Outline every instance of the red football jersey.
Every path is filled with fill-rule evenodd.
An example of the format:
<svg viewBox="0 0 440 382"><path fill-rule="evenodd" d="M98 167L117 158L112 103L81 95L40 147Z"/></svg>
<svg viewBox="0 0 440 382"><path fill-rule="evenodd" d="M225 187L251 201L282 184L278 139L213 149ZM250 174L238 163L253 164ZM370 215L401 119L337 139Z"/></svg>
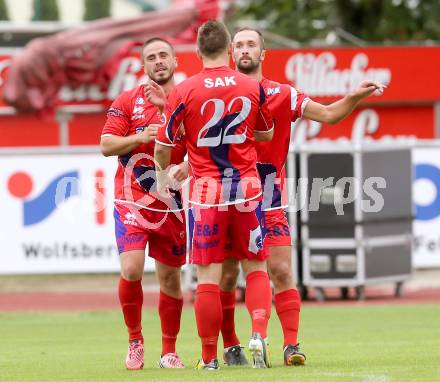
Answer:
<svg viewBox="0 0 440 382"><path fill-rule="evenodd" d="M146 144L141 144L130 153L118 157L118 166L115 177L115 202L129 203L152 210L182 210L182 205L180 191L175 191L173 201L166 203L157 198L154 158L154 140ZM151 124L163 124L165 120L163 115L159 113L157 107L148 102L144 95L144 89L142 85L128 91L124 92L115 99L107 113L107 119L102 132L103 136L108 135L127 136L140 133ZM176 164L183 162L186 152L186 146L184 139L180 139L172 153L171 163Z"/></svg>
<svg viewBox="0 0 440 382"><path fill-rule="evenodd" d="M206 68L196 75L176 86L169 96L166 110L167 123L159 130L156 143L166 145L174 145L182 127L185 133L192 179L190 194L190 201L197 204L211 205L234 204L257 198L261 195L261 183L256 168L257 155L255 149L254 130L266 132L273 128L272 118L268 109L263 88L257 81L226 66L212 68Z"/></svg>
<svg viewBox="0 0 440 382"><path fill-rule="evenodd" d="M289 85L276 82L263 78L261 83L264 88L269 108L275 124L274 136L272 141L264 142L259 142L256 144L258 159L257 168L263 184L263 191L264 196L263 209L267 210L287 207L287 199L285 183L285 164L287 159L290 141L291 127L291 123L301 117L306 106L310 98Z"/></svg>

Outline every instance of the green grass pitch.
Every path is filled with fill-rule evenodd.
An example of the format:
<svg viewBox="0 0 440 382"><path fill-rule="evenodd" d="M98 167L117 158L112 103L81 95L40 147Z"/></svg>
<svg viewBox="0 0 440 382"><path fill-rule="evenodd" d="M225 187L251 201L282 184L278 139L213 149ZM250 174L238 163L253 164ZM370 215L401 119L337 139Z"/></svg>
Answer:
<svg viewBox="0 0 440 382"><path fill-rule="evenodd" d="M440 381L440 309L440 305L306 306L302 310L301 345L308 358L306 367L282 367L282 339L280 326L274 311L270 322L270 345L274 367L270 369L231 368L223 367L217 372L198 371L192 370L200 354L200 343L196 333L194 313L190 307L184 310L181 333L177 343L178 351L187 367L186 370L164 370L156 367L160 349L160 325L156 311L145 310L143 322L146 347L145 368L141 371L129 372L124 369L124 361L126 350L126 333L120 312L0 313L0 382L53 381L149 381L266 381L318 381L397 382ZM247 345L250 328L248 314L243 308L238 308L237 315L238 332L243 345Z"/></svg>

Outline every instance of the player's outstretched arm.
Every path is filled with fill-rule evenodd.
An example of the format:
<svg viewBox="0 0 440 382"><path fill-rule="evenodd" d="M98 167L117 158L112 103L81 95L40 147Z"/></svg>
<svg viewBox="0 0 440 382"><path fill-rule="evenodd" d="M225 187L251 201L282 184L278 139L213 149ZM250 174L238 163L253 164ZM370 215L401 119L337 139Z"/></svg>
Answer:
<svg viewBox="0 0 440 382"><path fill-rule="evenodd" d="M336 124L349 115L355 108L361 100L371 95L376 91L382 94L386 85L384 85L370 81L364 81L357 90L353 92L341 99L329 105L324 105L314 101L309 101L305 107L303 117L312 120L323 123Z"/></svg>
<svg viewBox="0 0 440 382"><path fill-rule="evenodd" d="M129 153L141 144L148 143L152 141L156 138L157 132L159 125L153 124L145 128L141 133L127 136L121 136L115 135L105 134L101 136L100 144L100 148L103 155L107 157L107 156L124 155Z"/></svg>

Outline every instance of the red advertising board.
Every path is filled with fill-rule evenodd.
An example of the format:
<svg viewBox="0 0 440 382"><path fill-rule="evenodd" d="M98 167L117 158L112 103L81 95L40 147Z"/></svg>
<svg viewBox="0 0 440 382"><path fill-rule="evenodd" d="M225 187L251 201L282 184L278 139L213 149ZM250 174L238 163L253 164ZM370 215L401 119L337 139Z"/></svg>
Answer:
<svg viewBox="0 0 440 382"><path fill-rule="evenodd" d="M309 137L333 138L344 137L352 138L360 134L377 138L387 135L411 135L423 138L431 138L435 136L435 126L434 103L440 101L440 45L432 47L387 47L271 50L267 52L264 68L264 76L283 83L289 83L303 91L318 102L328 103L343 96L359 85L362 80L369 79L384 83L388 86L383 96L370 96L359 110L336 126L329 126L302 122L302 127L298 125L299 135L303 129ZM143 78L142 67L138 52L134 51L121 61L118 72L112 80L108 89L99 89L97 85L85 86L75 89L67 87L62 88L59 94L59 105L101 105L105 108L120 92L135 87ZM1 116L7 105L0 101L0 146L45 145L57 145L59 140L56 122L40 121L29 116ZM96 144L99 140L99 135L104 119L103 113L94 115L77 113L73 116L69 123L69 144ZM178 52L177 80L180 81L198 72L202 65L194 52ZM10 52L2 53L0 49L0 98L11 60Z"/></svg>
<svg viewBox="0 0 440 382"><path fill-rule="evenodd" d="M266 76L282 82L289 82L319 101L328 102L346 94L363 80L368 79L384 83L387 87L386 91L383 96L369 98L368 103L390 103L431 102L440 99L440 70L440 46L434 47L384 47L313 49L301 50L274 50L268 52L264 70Z"/></svg>
<svg viewBox="0 0 440 382"><path fill-rule="evenodd" d="M375 106L373 107L361 107L357 109L348 117L336 125L321 124L316 122L305 120L301 120L296 123L294 131L292 135L292 140L296 143L315 138L322 138L333 139L344 138L356 141L367 139L377 139L389 137L412 137L422 139L427 139L435 137L434 110L432 106L394 106L390 107L386 106Z"/></svg>

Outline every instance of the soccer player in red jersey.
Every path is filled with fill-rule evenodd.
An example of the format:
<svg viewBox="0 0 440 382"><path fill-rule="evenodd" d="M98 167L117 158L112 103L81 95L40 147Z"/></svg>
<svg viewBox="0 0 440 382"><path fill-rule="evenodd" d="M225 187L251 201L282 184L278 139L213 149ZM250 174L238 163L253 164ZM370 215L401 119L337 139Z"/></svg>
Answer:
<svg viewBox="0 0 440 382"><path fill-rule="evenodd" d="M115 230L121 265L121 275L119 283L119 299L129 335L129 343L126 366L129 370L142 369L144 361L144 348L141 322L143 298L142 279L144 269L146 244L149 243L148 255L155 259L156 274L160 283L159 313L162 331L162 351L158 366L165 368L182 368L183 365L176 352L175 345L180 326L181 313L183 304L180 275L181 266L186 262L186 233L185 220L179 191L173 191L173 200L161 200L158 196L155 177L154 148L158 126L163 123L163 115L146 98L144 85L140 85L132 90L124 92L114 101L107 113L107 119L101 137L101 151L106 156L118 156L118 166L115 178ZM142 54L145 73L153 80L162 86L166 94L170 93L174 86L174 73L177 63L173 47L166 41L159 38L152 38L143 45ZM186 151L185 141L179 141L173 151L171 162L175 164L183 162Z"/></svg>
<svg viewBox="0 0 440 382"><path fill-rule="evenodd" d="M263 37L259 31L251 28L244 28L235 34L232 43L232 56L238 71L258 80L264 87L269 107L275 122L274 141L257 143L258 162L257 167L263 184L264 196L263 208L265 217L267 234L264 243L269 252L268 265L269 274L274 286L276 311L281 323L284 336L284 365L304 365L306 357L299 349L297 338L300 310L300 296L296 288L293 278L291 262L291 245L290 228L284 210L287 206L285 198L285 165L288 153L290 139L291 123L301 117L320 122L335 124L349 115L360 101L377 90L382 93L384 85L366 81L355 91L343 98L329 105L323 105L311 100L303 93L287 84L281 84L262 77L262 64L265 54ZM222 333L225 349L225 358L231 364L240 364L240 349L234 326L235 288L239 270L237 260L232 256L225 261L223 277L220 284L223 313ZM227 354L232 350L234 357Z"/></svg>
<svg viewBox="0 0 440 382"><path fill-rule="evenodd" d="M192 206L190 224L191 262L197 265L198 283L194 305L198 332L202 345L202 357L196 369L218 370L217 349L218 337L222 320L222 311L219 286L227 239L231 241L235 256L240 260L246 275L246 304L252 320L252 335L249 346L254 358L254 367L270 367L266 345L267 327L271 306L271 292L266 267L266 254L262 245L264 238L262 215L260 210L262 190L256 167L255 141L271 140L273 132L273 123L267 108L264 91L257 81L228 68L230 41L230 35L223 23L209 20L198 29L198 53L203 62L203 71L175 87L169 97L165 113L168 122L159 129L156 141L155 158L157 162L158 179L161 189L165 191L168 180L165 170L179 135L184 131L188 149L190 171L192 178L190 201Z"/></svg>

